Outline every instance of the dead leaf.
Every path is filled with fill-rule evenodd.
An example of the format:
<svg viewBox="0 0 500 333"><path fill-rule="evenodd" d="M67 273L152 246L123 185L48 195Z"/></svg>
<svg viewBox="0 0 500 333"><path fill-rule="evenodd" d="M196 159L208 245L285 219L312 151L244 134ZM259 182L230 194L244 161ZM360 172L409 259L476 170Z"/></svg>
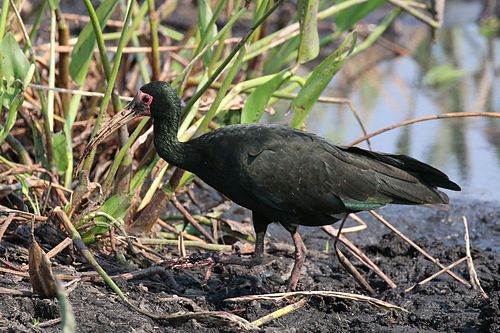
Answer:
<svg viewBox="0 0 500 333"><path fill-rule="evenodd" d="M51 264L45 253L34 239L29 250L29 277L34 292L45 298L53 298L58 296L58 289L57 282L52 272Z"/></svg>
<svg viewBox="0 0 500 333"><path fill-rule="evenodd" d="M253 230L253 225L249 223L245 223L232 220L228 219L220 219L220 221L227 225L233 231L239 233L243 235L255 237L254 228Z"/></svg>

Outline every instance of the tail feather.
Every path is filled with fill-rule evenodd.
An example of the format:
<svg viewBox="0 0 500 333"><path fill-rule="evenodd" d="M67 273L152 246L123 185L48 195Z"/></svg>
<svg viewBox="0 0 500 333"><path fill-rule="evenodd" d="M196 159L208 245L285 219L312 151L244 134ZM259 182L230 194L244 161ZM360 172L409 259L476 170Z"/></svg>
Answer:
<svg viewBox="0 0 500 333"><path fill-rule="evenodd" d="M378 191L383 194L393 198L393 203L400 204L449 204L449 197L443 192L438 190L434 187L423 182L415 183L408 187L408 183L400 180L388 179L388 181L383 181ZM381 180L388 176L381 176Z"/></svg>
<svg viewBox="0 0 500 333"><path fill-rule="evenodd" d="M388 154L369 151L354 147L338 147L349 153L353 161L370 168L376 173L375 177L377 185L377 194L371 199L374 203L385 202L389 199L392 203L401 204L448 204L449 200L448 196L437 188L442 188L459 191L460 187L448 178L448 176L439 170L427 164L410 157L403 155ZM352 185L358 187L363 185L356 186L357 181L362 182L367 181L364 179L351 179ZM369 163L366 158L378 163ZM358 159L354 158L357 154Z"/></svg>
<svg viewBox="0 0 500 333"><path fill-rule="evenodd" d="M394 165L410 173L420 180L424 183L430 186L443 188L452 190L457 191L461 190L460 186L454 182L450 180L448 176L439 170L427 164L405 155L388 155L389 158L396 160L399 165Z"/></svg>
<svg viewBox="0 0 500 333"><path fill-rule="evenodd" d="M460 191L461 189L459 185L449 179L447 175L439 170L427 164L405 155L393 154L388 154L369 151L355 147L350 147L346 149L357 154L366 156L406 171L426 185L433 187L438 187L456 191ZM446 197L447 197L444 193L440 192Z"/></svg>

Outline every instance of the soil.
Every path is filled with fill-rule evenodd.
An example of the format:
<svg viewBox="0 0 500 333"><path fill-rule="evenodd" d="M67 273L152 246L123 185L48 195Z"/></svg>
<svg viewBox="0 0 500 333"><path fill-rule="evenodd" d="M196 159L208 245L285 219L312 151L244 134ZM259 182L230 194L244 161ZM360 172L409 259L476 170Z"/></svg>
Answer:
<svg viewBox="0 0 500 333"><path fill-rule="evenodd" d="M393 234L377 235L377 231L363 232L353 238L365 253L387 274L396 282L398 288L390 289L376 276L354 260L355 266L364 273L377 292L376 297L402 307L408 311L387 310L357 301L323 297L310 297L305 307L264 325L261 330L269 332L500 332L499 292L500 288L500 254L497 247L488 247L498 240L499 220L498 203L473 204L468 206L472 240L480 238L492 238L471 249L479 279L489 299L484 299L478 291L470 289L444 275L409 292L403 290L438 271L435 265ZM289 246L270 247L268 258L272 259L266 266L250 268L214 265L207 280L207 266L165 269L166 274L150 274L138 279L116 281L133 304L144 310L159 314L200 311L227 311L252 321L298 300L293 298L280 301L227 302L225 299L237 296L281 292L285 290L284 282L291 270L294 249ZM198 318L174 322L155 320L128 307L103 283L79 281L69 297L75 314L78 332L229 332L240 330L229 323ZM326 244L332 240L316 228L304 230L304 238L309 254L298 286L299 290L325 290L364 293L338 262L334 253L325 253ZM0 332L60 332L59 324L43 327L43 323L59 317L59 307L56 300L43 299L33 296L13 296L4 294L0 298ZM464 212L464 204L458 204L447 212L425 209L411 210L396 220L400 208L381 210L384 215L400 222L418 215L425 221L434 221L436 232L417 239L416 243L447 265L465 256L463 240L450 245L450 237L441 237L445 243L434 238L444 229L454 230L454 224L445 222ZM0 257L16 265L26 265L29 229L27 225L17 224L11 226L0 244ZM54 259L53 268L56 273L72 275L93 270L78 255L67 249ZM66 236L49 223L38 225L35 234L40 244L48 250ZM93 248L97 258L109 274L118 274L137 269L120 261ZM28 278L0 272L0 287L18 290L32 290ZM288 237L277 225L270 230L269 244L283 244L280 239ZM468 281L467 264L463 263L453 270ZM204 261L208 254L193 250L190 257ZM175 249L164 248L162 252L168 257L176 258ZM490 232L472 237L476 230ZM373 231L378 229L365 217ZM482 228L477 224L487 224L489 228Z"/></svg>

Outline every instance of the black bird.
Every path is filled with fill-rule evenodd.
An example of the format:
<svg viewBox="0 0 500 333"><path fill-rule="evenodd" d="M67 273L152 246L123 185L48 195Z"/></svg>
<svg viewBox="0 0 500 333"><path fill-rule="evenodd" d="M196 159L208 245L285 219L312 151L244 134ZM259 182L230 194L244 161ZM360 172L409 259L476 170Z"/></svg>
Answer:
<svg viewBox="0 0 500 333"><path fill-rule="evenodd" d="M118 117L114 117L109 125L97 137L91 145L96 144L106 135L132 117L146 115L154 118L154 144L159 155L170 164L191 172L236 203L251 210L256 237L255 251L251 258L227 257L222 262L251 266L263 263L265 234L268 224L278 222L290 232L295 246L295 263L289 281L289 289L295 290L298 281L300 270L305 258L305 246L298 231L298 225L320 226L333 224L351 213L378 208L390 203L411 205L434 204L445 204L449 202L447 195L436 188L440 187L457 191L461 188L438 169L407 156L373 152L354 147L336 146L313 134L282 126L244 125L227 126L210 132L186 142L179 142L177 136L182 102L170 85L164 82L156 81L142 86L135 97Z"/></svg>

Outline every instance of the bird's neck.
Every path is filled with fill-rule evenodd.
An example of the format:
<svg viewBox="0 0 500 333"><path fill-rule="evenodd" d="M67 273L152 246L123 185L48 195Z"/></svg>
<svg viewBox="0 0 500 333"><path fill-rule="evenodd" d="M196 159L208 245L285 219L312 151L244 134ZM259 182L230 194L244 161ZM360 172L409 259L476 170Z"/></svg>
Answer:
<svg viewBox="0 0 500 333"><path fill-rule="evenodd" d="M154 143L157 151L161 158L173 165L189 171L192 168L191 165L196 162L196 156L195 152L191 152L191 148L189 144L180 142L177 137L178 127L178 121L175 121L175 126L170 121L162 119L155 119L154 124Z"/></svg>

